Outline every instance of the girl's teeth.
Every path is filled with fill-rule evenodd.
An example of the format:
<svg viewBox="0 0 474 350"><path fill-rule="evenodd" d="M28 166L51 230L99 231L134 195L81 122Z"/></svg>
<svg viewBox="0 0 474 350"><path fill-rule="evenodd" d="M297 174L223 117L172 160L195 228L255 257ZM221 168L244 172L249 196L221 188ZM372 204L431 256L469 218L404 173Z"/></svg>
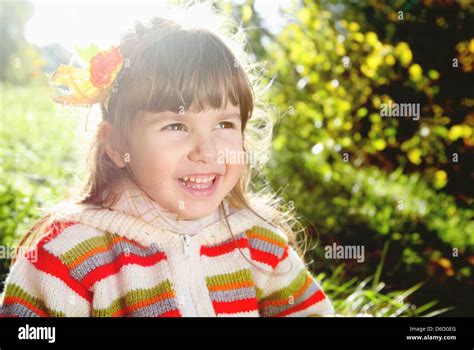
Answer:
<svg viewBox="0 0 474 350"><path fill-rule="evenodd" d="M184 185L185 185L192 188L199 189L211 187L216 177L216 175L211 175L213 176L197 178L185 176L181 179Z"/></svg>
<svg viewBox="0 0 474 350"><path fill-rule="evenodd" d="M192 188L199 189L211 187L213 183L211 182L209 182L205 184L194 184L190 182L183 182L184 184L185 185Z"/></svg>
<svg viewBox="0 0 474 350"><path fill-rule="evenodd" d="M198 184L203 183L207 183L212 182L215 178L217 176L213 175L208 177L203 177L197 178L185 176L181 179L184 181L188 181L193 182Z"/></svg>

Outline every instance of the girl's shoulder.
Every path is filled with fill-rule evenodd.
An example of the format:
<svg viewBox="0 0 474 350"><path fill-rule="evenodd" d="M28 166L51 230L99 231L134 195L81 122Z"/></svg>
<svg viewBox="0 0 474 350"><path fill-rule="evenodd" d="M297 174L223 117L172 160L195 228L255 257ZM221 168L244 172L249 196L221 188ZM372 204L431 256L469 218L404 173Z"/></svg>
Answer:
<svg viewBox="0 0 474 350"><path fill-rule="evenodd" d="M268 211L272 210L264 206L257 206L253 209L243 208L241 209L237 209L234 214L235 215L234 222L241 227L245 227L245 232L249 234L249 236L258 236L282 245L288 244L289 239L287 234L276 224L270 219L271 215Z"/></svg>
<svg viewBox="0 0 474 350"><path fill-rule="evenodd" d="M70 267L84 254L91 249L99 245L103 244L111 239L110 233L94 228L76 221L68 220L55 220L47 225L43 233L26 253L32 256L36 255L36 258L48 258L48 260L63 264Z"/></svg>
<svg viewBox="0 0 474 350"><path fill-rule="evenodd" d="M64 202L52 208L49 213L45 216L33 227L29 233L32 233L33 237L29 242L34 242L30 247L37 250L42 249L58 257L78 245L83 245L87 243L101 238L107 235L107 232L83 223L75 218L74 215L82 211L88 207Z"/></svg>
<svg viewBox="0 0 474 350"><path fill-rule="evenodd" d="M289 239L284 231L265 217L265 211L256 211L248 209L240 209L228 218L232 228L234 228L238 236L245 238L248 243L248 247L252 258L257 261L269 265L272 269L288 256L289 243Z"/></svg>

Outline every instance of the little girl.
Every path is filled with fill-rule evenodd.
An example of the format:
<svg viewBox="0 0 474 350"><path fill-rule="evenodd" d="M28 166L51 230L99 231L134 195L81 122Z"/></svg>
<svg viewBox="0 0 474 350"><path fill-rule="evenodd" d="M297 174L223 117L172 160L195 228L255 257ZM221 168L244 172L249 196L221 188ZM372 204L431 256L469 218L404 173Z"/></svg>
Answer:
<svg viewBox="0 0 474 350"><path fill-rule="evenodd" d="M19 245L30 247L25 254L18 254L6 281L0 309L3 316L133 316L149 317L196 316L319 316L333 314L332 306L319 285L305 267L293 238L293 213L282 210L275 196L250 190L250 179L265 162L271 131L262 107L259 82L256 78L257 66L248 63L244 54L241 28L231 36L222 28L191 27L176 20L155 18L147 24L139 23L122 38L119 45L92 58L88 70L61 65L51 78L52 86L61 87L52 98L57 102L72 105L101 103L102 117L90 155L89 174L80 198L53 211L39 222ZM220 18L214 12L207 18Z"/></svg>

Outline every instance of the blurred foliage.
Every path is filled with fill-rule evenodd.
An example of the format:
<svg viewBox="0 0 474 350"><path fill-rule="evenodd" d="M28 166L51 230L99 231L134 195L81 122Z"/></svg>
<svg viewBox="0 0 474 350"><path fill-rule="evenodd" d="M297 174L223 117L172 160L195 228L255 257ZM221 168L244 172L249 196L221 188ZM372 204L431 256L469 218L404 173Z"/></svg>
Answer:
<svg viewBox="0 0 474 350"><path fill-rule="evenodd" d="M0 138L0 244L10 248L16 245L20 239L42 214L41 209L46 209L69 194L69 189L76 173L77 167L78 151L74 142L77 122L70 110L55 106L49 97L49 90L46 84L37 85L17 86L3 83L0 87L3 100ZM9 264L9 260L0 259L0 280L3 281Z"/></svg>
<svg viewBox="0 0 474 350"><path fill-rule="evenodd" d="M436 187L454 195L465 204L468 198L473 199L474 187L465 185L466 176L472 180L474 172L473 162L468 161L473 155L474 138L472 132L474 121L473 107L474 103L473 83L474 47L474 3L470 1L404 1L396 0L387 5L380 1L367 0L357 4L349 3L343 8L338 5L328 5L333 9L339 7L338 18L357 22L362 32L375 31L382 42L399 43L406 42L412 53L413 64L408 71L408 76L414 83L399 84L399 79L407 76L402 75L395 81L390 81L375 92L379 94L388 92L393 99L400 101L418 101L428 108L423 116L428 123L443 120L443 125L429 125L419 124L417 129L409 130L420 135L420 141L408 133L401 144L402 151L413 148L408 158L410 162L405 167L405 171L428 173ZM424 84L415 76L423 71L430 80ZM460 161L454 165L453 154L458 154ZM383 151L383 157L390 160L393 156Z"/></svg>
<svg viewBox="0 0 474 350"><path fill-rule="evenodd" d="M316 2L312 1L295 2L293 7L282 11L285 22L280 33L252 31L250 46L259 58L268 61L269 76L276 79L271 92L271 103L277 106L282 116L275 132L273 158L266 174L274 188L284 188L283 192L309 224L311 239L319 244L312 252L315 271L326 270L329 276L336 274L340 260L325 260L323 247L328 244L361 245L366 249L365 263L347 262L344 277L350 282L355 277L362 280L374 274L382 257L383 246L387 245L388 250L381 279L387 283L387 293L424 283L422 289L409 298L420 305L439 298L441 307L454 306L449 315L474 315L473 291L474 257L473 186L473 112L472 65L474 54L474 37L473 32L474 6L467 2L437 2L412 0L387 3L378 1L345 2L335 1ZM420 103L420 118L381 117L381 107L390 103ZM264 19L259 16L252 1L244 4L254 12L243 25L253 28L264 27Z"/></svg>

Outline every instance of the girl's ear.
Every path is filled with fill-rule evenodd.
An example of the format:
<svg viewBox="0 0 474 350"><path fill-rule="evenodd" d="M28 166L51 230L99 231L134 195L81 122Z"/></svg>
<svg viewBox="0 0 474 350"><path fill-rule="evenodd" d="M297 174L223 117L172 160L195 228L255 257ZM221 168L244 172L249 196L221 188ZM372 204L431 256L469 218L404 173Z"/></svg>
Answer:
<svg viewBox="0 0 474 350"><path fill-rule="evenodd" d="M103 143L107 154L117 167L122 168L126 167L125 158L125 154L123 150L123 143L119 134L116 130L113 125L105 121L101 123L99 128L98 135L100 142Z"/></svg>

